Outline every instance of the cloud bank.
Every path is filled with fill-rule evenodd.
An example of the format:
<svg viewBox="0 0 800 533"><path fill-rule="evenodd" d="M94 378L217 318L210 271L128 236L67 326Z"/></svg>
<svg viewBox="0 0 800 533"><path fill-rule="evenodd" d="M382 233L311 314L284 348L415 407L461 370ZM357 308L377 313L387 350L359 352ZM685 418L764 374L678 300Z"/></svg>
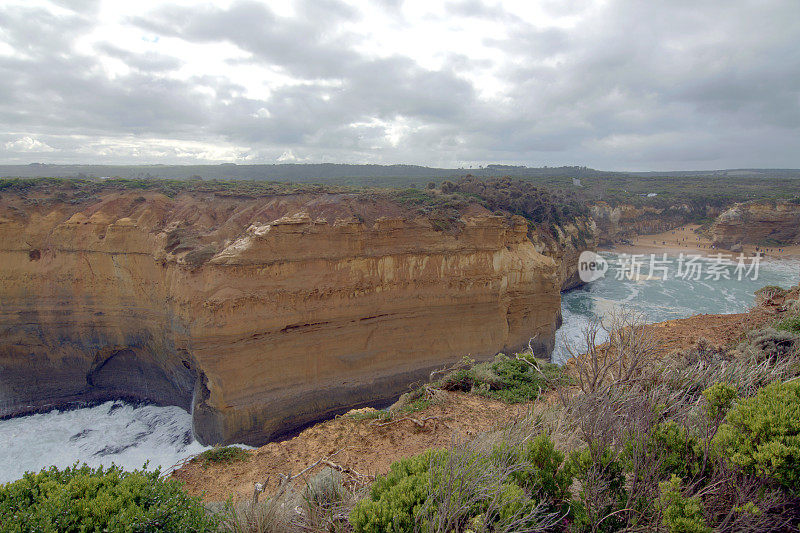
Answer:
<svg viewBox="0 0 800 533"><path fill-rule="evenodd" d="M281 1L232 0L209 3L146 0L142 2L13 0L0 7L0 163L54 162L121 163L290 162L409 163L449 167L494 162L535 166L573 164L619 170L757 167L800 167L800 24L800 4L793 0L732 0L728 2L603 0L504 2L457 0L448 2L311 0Z"/></svg>

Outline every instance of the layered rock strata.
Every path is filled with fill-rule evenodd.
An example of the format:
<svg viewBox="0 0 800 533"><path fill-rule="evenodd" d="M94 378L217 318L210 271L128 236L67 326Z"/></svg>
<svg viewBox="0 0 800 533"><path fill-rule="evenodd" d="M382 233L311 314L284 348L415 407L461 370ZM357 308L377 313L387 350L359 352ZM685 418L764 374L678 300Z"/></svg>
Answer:
<svg viewBox="0 0 800 533"><path fill-rule="evenodd" d="M712 239L716 245L725 248L730 248L740 244L779 245L790 245L800 243L800 207L797 203L782 201L775 202L758 202L735 205L720 215L714 223L710 231Z"/></svg>
<svg viewBox="0 0 800 533"><path fill-rule="evenodd" d="M631 239L638 235L655 234L671 230L692 221L704 218L713 218L719 215L721 211L717 206L700 206L685 204L672 205L666 208L649 206L637 206L625 204L612 206L604 202L598 202L590 206L591 217L596 224L599 237L599 243L607 245Z"/></svg>
<svg viewBox="0 0 800 533"><path fill-rule="evenodd" d="M380 206L334 195L296 197L242 198L185 194L173 199L154 193L116 192L78 201L4 195L0 207L0 417L78 403L123 397L183 406L193 412L195 434L202 443L261 443L347 409L392 400L417 379L468 354L479 357L532 344L540 354L550 353L560 318L560 283L554 260L537 252L523 220L466 212L456 232L437 231L427 219L406 216L395 206Z"/></svg>
<svg viewBox="0 0 800 533"><path fill-rule="evenodd" d="M537 250L544 255L552 258L556 261L559 284L562 291L571 290L584 284L581 280L578 273L578 263L581 252L588 251L596 251L599 239L598 230L593 219L589 217L579 217L568 223L563 224L555 229L557 235L554 240L549 233L532 228L529 235Z"/></svg>

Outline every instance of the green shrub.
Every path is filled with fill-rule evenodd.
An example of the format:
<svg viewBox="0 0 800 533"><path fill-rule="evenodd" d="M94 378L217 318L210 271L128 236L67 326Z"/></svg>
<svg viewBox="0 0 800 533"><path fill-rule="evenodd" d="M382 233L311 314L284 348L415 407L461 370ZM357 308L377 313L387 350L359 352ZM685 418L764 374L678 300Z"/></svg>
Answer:
<svg viewBox="0 0 800 533"><path fill-rule="evenodd" d="M772 297L772 296L786 293L786 290L779 286L773 285L768 285L756 290L754 294L757 296L761 296Z"/></svg>
<svg viewBox="0 0 800 533"><path fill-rule="evenodd" d="M216 531L215 519L208 515L199 500L183 493L177 480L159 478L161 472L141 470L125 472L117 466L92 468L77 464L63 470L53 467L37 473L26 473L22 479L0 486L0 515L3 519L2 530L10 532L40 531L45 532L160 531L173 532L196 531Z"/></svg>
<svg viewBox="0 0 800 533"><path fill-rule="evenodd" d="M800 334L800 314L794 316L786 318L778 322L775 327L778 330L783 331L787 331L796 334Z"/></svg>
<svg viewBox="0 0 800 533"><path fill-rule="evenodd" d="M355 532L390 532L411 531L415 528L441 530L488 529L514 527L543 527L561 520L567 512L570 497L569 488L572 478L563 466L564 455L557 451L549 437L542 435L520 446L497 445L489 455L464 447L457 447L451 450L430 450L420 455L393 463L387 475L378 477L371 488L369 498L359 502L350 514L350 520Z"/></svg>
<svg viewBox="0 0 800 533"><path fill-rule="evenodd" d="M392 418L392 413L386 410L382 410L370 408L362 408L347 413L342 416L355 420L387 420Z"/></svg>
<svg viewBox="0 0 800 533"><path fill-rule="evenodd" d="M216 446L199 454L193 461L199 461L204 467L211 463L230 463L247 460L250 454L244 449L234 446Z"/></svg>
<svg viewBox="0 0 800 533"><path fill-rule="evenodd" d="M648 440L648 455L655 461L660 461L660 478L669 477L676 475L684 479L689 479L699 474L702 469L703 450L701 444L697 438L689 434L685 428L672 421L657 424L652 428Z"/></svg>
<svg viewBox="0 0 800 533"><path fill-rule="evenodd" d="M571 497L570 488L573 479L570 470L564 467L564 455L556 449L551 439L546 434L541 434L521 445L515 446L496 446L492 454L494 461L500 464L519 464L523 467L511 473L510 478L518 485L526 490L535 500L546 503L550 511L564 512L567 508Z"/></svg>
<svg viewBox="0 0 800 533"><path fill-rule="evenodd" d="M440 449L433 449L417 456L396 461L390 467L390 471L384 476L378 476L370 489L370 497L359 502L350 513L350 521L356 532L370 533L401 532L413 530L417 516L421 511L429 493L431 463L441 463L446 460L448 452Z"/></svg>
<svg viewBox="0 0 800 533"><path fill-rule="evenodd" d="M454 447L443 463L434 465L431 471L431 483L427 500L417 517L417 524L424 531L461 531L470 523L480 530L511 530L532 528L548 521L548 517L526 491L514 482L510 475L522 465L504 462L500 463L493 461L491 456L476 451L468 447Z"/></svg>
<svg viewBox="0 0 800 533"><path fill-rule="evenodd" d="M721 420L727 413L731 407L737 395L737 389L726 383L716 383L702 392L702 394L707 404L707 415L709 420L716 421Z"/></svg>
<svg viewBox="0 0 800 533"><path fill-rule="evenodd" d="M670 480L660 483L660 492L659 507L661 511L663 524L670 533L709 533L713 530L706 526L701 506L700 498L696 496L690 497L683 496L681 479L673 475Z"/></svg>
<svg viewBox="0 0 800 533"><path fill-rule="evenodd" d="M566 383L567 379L562 368L553 364L537 360L528 354L519 354L515 359L502 354L498 354L494 361L483 363L451 372L435 385L447 390L458 390L475 393L485 397L511 403L520 403L536 399L540 393L560 384Z"/></svg>
<svg viewBox="0 0 800 533"><path fill-rule="evenodd" d="M582 451L573 452L568 461L569 471L580 484L580 490L571 503L574 518L573 530L578 532L589 531L600 533L617 531L624 527L625 521L621 512L625 507L627 496L623 467L610 448L600 450L587 448Z"/></svg>
<svg viewBox="0 0 800 533"><path fill-rule="evenodd" d="M611 449L595 450L588 448L573 452L567 464L570 472L581 485L577 495L572 501L572 508L574 519L572 526L574 531L591 531L601 533L621 530L626 523L620 511L624 509L628 496L625 486L625 476L621 462L615 456Z"/></svg>
<svg viewBox="0 0 800 533"><path fill-rule="evenodd" d="M747 473L754 474L772 479L794 492L800 492L800 383L799 382L775 383L760 390L756 396L742 401L729 412L724 423L714 437L713 446L719 456L742 468Z"/></svg>

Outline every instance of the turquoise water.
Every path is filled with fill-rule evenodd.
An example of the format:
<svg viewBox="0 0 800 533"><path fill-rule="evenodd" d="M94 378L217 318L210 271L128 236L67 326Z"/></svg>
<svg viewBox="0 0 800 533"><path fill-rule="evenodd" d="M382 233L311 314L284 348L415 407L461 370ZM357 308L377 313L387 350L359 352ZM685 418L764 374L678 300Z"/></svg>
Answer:
<svg viewBox="0 0 800 533"><path fill-rule="evenodd" d="M609 263L610 267L604 278L590 283L581 288L562 294L562 312L564 323L558 333L553 360L561 364L568 356L564 343L569 342L576 347L582 339L582 330L593 317L601 316L616 308L633 309L643 314L649 323L701 314L740 313L748 310L754 303L754 292L765 285L776 285L787 288L800 282L800 261L761 259L757 273L742 271L741 281L735 264L720 267L719 280L714 268L720 261L705 258L696 259L695 264L699 264L700 280L678 277L678 266L684 274L687 270L686 262L679 264L678 255L667 255L667 263L655 263L657 268L654 277L650 277L650 254L643 256L639 279L617 279L619 271L632 272L630 257L606 252L601 254ZM663 254L658 254L656 260L663 260ZM696 277L696 270L690 278Z"/></svg>

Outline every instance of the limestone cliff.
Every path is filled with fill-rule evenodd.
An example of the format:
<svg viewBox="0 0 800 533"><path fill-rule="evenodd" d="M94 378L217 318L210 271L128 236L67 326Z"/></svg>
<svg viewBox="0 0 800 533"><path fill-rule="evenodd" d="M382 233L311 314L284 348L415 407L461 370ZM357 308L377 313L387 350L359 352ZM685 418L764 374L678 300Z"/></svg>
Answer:
<svg viewBox="0 0 800 533"><path fill-rule="evenodd" d="M538 252L554 259L556 263L558 280L562 291L566 291L584 285L578 274L578 260L581 253L586 250L595 251L598 245L599 235L594 219L588 217L577 217L572 221L555 227L556 235L554 239L550 233L539 228L531 228L529 235Z"/></svg>
<svg viewBox="0 0 800 533"><path fill-rule="evenodd" d="M626 204L613 206L601 201L590 206L591 215L597 226L600 244L611 244L632 238L637 235L654 234L670 230L697 219L715 217L720 213L719 208L712 206L698 206L686 204L673 205L668 207L642 206L637 206Z"/></svg>
<svg viewBox="0 0 800 533"><path fill-rule="evenodd" d="M800 244L800 205L789 201L774 201L737 204L724 212L717 218L710 231L712 240L719 246L729 248L741 244L778 245Z"/></svg>
<svg viewBox="0 0 800 533"><path fill-rule="evenodd" d="M259 197L187 192L172 198L154 192L106 191L87 197L33 191L3 192L0 202L0 417L75 403L125 397L178 405L192 410L196 435L203 443L262 442L349 408L391 400L428 373L469 353L477 357L525 346L532 337L539 353L549 352L560 320L560 283L554 260L539 253L528 238L525 220L491 215L476 208L465 211L457 227L445 231L391 203L344 194L305 194Z"/></svg>

